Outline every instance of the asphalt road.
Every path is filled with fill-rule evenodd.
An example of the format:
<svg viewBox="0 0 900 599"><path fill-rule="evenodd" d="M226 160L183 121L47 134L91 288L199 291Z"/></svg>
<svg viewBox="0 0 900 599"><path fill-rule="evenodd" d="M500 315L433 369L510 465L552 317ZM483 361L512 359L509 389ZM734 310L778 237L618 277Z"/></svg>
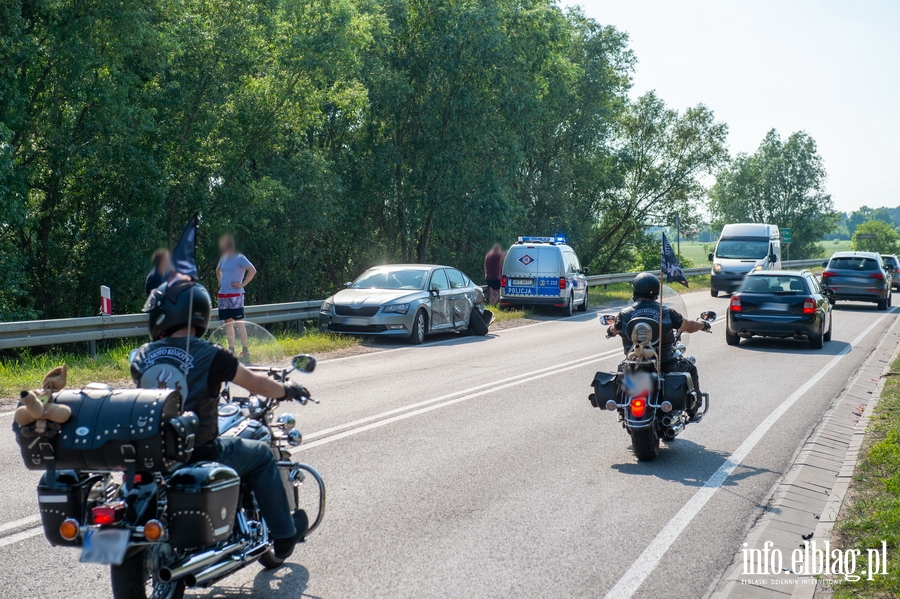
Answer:
<svg viewBox="0 0 900 599"><path fill-rule="evenodd" d="M614 368L620 358L620 342L605 339L596 312L507 330L485 338L451 337L417 348L397 346L381 352L322 362L316 372L302 378L322 404L292 408L306 437L297 457L318 467L328 484L329 504L324 524L283 568L271 573L253 565L207 590L189 592L198 597L344 598L349 597L702 597L729 563L776 480L786 471L797 448L897 316L869 305L840 305L834 313L834 339L819 352L793 341L755 340L728 348L721 321L709 334L693 334L687 353L696 355L703 389L711 394L711 410L703 422L691 425L651 463L638 463L630 451L630 440L612 413L592 408L587 400L594 371ZM77 551L50 547L35 527L37 473L25 471L10 433L0 440L0 597L110 597L107 569L78 563ZM725 313L728 300L699 293L686 296L689 317L707 308Z"/></svg>

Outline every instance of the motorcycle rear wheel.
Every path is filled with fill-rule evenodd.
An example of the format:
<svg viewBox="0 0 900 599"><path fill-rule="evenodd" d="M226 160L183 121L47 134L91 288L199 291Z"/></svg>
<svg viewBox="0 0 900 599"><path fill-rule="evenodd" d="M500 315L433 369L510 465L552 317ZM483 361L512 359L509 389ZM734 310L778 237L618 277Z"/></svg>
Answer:
<svg viewBox="0 0 900 599"><path fill-rule="evenodd" d="M633 452L636 458L640 461L654 461L658 455L660 447L660 439L652 426L645 429L636 431L631 431L632 445Z"/></svg>
<svg viewBox="0 0 900 599"><path fill-rule="evenodd" d="M110 566L112 591L114 599L182 599L185 591L185 586L183 581L164 583L156 577L155 572L151 572L151 564L156 561L148 552L154 549L144 549L125 559L120 566Z"/></svg>

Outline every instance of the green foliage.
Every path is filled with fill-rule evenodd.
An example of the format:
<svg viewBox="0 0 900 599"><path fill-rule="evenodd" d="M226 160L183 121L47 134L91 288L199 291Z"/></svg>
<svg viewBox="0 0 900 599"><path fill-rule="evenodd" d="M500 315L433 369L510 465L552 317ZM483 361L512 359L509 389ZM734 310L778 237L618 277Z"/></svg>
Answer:
<svg viewBox="0 0 900 599"><path fill-rule="evenodd" d="M892 225L882 220L869 220L858 225L855 229L851 245L853 250L892 254L896 252L900 239L900 235ZM858 239L860 234L871 235L876 235L877 237L873 239Z"/></svg>
<svg viewBox="0 0 900 599"><path fill-rule="evenodd" d="M838 216L834 211L831 197L824 190L826 174L814 140L804 132L794 133L784 142L775 130L768 133L757 151L753 155L740 154L719 173L711 194L710 208L714 218L714 226L719 227L725 224L743 222L774 224L792 229L791 259L800 259L819 255L823 248L817 243L835 228Z"/></svg>

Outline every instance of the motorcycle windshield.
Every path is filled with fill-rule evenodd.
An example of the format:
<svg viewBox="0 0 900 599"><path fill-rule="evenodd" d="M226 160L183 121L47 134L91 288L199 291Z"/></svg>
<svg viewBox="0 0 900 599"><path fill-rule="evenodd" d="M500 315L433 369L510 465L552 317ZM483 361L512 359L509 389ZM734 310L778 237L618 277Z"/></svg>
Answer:
<svg viewBox="0 0 900 599"><path fill-rule="evenodd" d="M245 365L269 367L284 367L287 363L283 349L277 339L263 327L248 321L239 321L229 324L223 324L209 334L209 341L225 348L234 347L235 354ZM246 333L246 345L243 342L242 328ZM233 327L233 331L229 330Z"/></svg>
<svg viewBox="0 0 900 599"><path fill-rule="evenodd" d="M669 308L676 311L687 320L689 317L685 303L681 295L674 289L667 285L662 285L662 303ZM681 338L681 343L687 347L690 335L683 335Z"/></svg>

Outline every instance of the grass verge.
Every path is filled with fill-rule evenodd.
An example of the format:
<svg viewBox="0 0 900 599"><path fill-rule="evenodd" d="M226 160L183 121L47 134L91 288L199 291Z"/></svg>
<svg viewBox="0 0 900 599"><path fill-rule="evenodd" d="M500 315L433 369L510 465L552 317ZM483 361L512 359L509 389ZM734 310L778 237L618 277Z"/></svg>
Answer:
<svg viewBox="0 0 900 599"><path fill-rule="evenodd" d="M850 500L844 505L835 528L835 540L842 549L858 549L862 551L861 559L866 560L866 549L881 549L883 540L887 543L888 565L886 576L877 576L871 581L865 579L854 582L840 582L835 588L834 599L900 597L900 568L898 564L900 548L900 377L892 376L886 380L870 429L867 434L865 455L858 465L850 490ZM892 364L892 374L900 374L900 358Z"/></svg>

